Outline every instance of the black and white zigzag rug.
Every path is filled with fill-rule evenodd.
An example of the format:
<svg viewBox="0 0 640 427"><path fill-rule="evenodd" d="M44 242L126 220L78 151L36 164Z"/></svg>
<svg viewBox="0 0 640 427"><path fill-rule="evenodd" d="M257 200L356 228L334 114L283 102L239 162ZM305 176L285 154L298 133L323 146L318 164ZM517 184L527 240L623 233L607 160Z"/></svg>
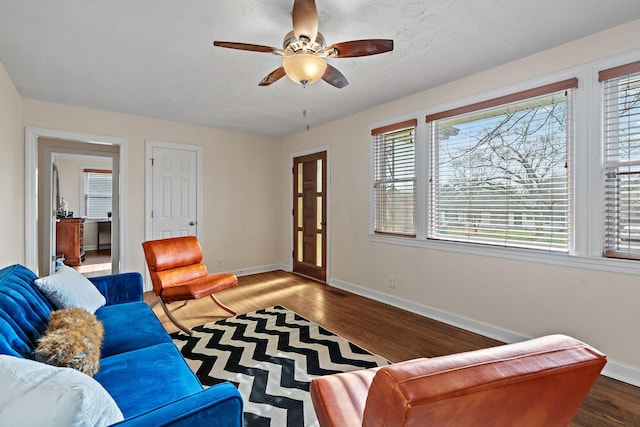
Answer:
<svg viewBox="0 0 640 427"><path fill-rule="evenodd" d="M245 426L250 427L266 426L277 427L306 427L318 425L309 394L309 385L312 378L324 375L386 365L388 361L357 346L293 312L281 306L276 306L222 320L194 328L192 337L180 332L172 333L173 340L204 386L210 386L223 381L230 381L239 389L245 404Z"/></svg>

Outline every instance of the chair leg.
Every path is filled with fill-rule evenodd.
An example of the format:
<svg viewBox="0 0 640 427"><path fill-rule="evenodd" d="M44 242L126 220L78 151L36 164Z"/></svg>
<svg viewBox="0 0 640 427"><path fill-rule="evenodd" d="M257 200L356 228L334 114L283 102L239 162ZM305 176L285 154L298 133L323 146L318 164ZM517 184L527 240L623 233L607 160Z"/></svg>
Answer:
<svg viewBox="0 0 640 427"><path fill-rule="evenodd" d="M177 320L172 314L162 299L158 297L154 303L153 302L152 307L156 305L158 303L160 303L165 313L171 322L176 326L187 334L192 336L192 331ZM181 307L185 305L186 303L181 306Z"/></svg>
<svg viewBox="0 0 640 427"><path fill-rule="evenodd" d="M229 313L233 316L235 316L237 313L222 303L212 294L210 294L210 296L215 303L220 307Z"/></svg>

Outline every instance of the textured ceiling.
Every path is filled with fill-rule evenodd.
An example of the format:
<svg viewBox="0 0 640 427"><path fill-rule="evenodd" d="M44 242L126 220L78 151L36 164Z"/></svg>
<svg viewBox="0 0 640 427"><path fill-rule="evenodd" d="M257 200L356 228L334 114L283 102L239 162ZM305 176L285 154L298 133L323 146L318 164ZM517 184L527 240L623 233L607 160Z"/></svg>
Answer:
<svg viewBox="0 0 640 427"><path fill-rule="evenodd" d="M280 65L281 58L270 54L213 48L212 40L234 41L281 47L283 37L291 28L292 0L45 0L0 0L0 60L24 98L74 105L279 137L287 136L304 130L308 122L313 127L542 50L640 18L640 0L421 0L317 0L320 30L329 44L365 38L392 38L395 42L394 52L368 57L329 60L351 83L339 90L321 81L305 89L285 78L267 87L259 87L257 82ZM310 113L307 119L301 113L306 109Z"/></svg>

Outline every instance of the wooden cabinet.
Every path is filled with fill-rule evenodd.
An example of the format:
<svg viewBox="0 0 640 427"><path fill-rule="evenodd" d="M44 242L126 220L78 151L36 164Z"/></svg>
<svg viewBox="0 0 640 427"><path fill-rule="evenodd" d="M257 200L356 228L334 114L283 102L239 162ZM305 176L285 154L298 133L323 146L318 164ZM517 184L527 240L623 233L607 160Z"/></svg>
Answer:
<svg viewBox="0 0 640 427"><path fill-rule="evenodd" d="M65 259L65 264L73 266L81 265L85 258L84 243L84 218L61 218L56 224L56 252L57 256L62 255Z"/></svg>

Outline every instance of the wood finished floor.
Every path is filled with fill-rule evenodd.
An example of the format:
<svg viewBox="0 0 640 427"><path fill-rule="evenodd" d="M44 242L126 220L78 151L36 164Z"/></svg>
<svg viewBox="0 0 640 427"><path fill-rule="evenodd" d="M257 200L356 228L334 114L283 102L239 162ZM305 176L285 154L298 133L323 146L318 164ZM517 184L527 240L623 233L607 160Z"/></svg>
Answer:
<svg viewBox="0 0 640 427"><path fill-rule="evenodd" d="M87 250L85 253L85 258L81 265L73 267L75 269L86 277L92 277L111 274L111 253L110 249L104 249L100 250Z"/></svg>
<svg viewBox="0 0 640 427"><path fill-rule="evenodd" d="M394 362L420 357L431 357L499 345L501 342L430 319L301 277L281 271L240 277L238 286L218 294L220 300L240 314L275 305L284 306L365 348ZM640 426L640 388L606 377L600 376L570 425L595 427ZM183 308L177 308L181 303L169 305L175 317L189 327L200 325L226 317L225 312L214 304L209 297L187 303ZM178 330L167 318L159 304L153 308L168 332L174 332ZM145 301L152 304L156 297L149 291L145 296Z"/></svg>

